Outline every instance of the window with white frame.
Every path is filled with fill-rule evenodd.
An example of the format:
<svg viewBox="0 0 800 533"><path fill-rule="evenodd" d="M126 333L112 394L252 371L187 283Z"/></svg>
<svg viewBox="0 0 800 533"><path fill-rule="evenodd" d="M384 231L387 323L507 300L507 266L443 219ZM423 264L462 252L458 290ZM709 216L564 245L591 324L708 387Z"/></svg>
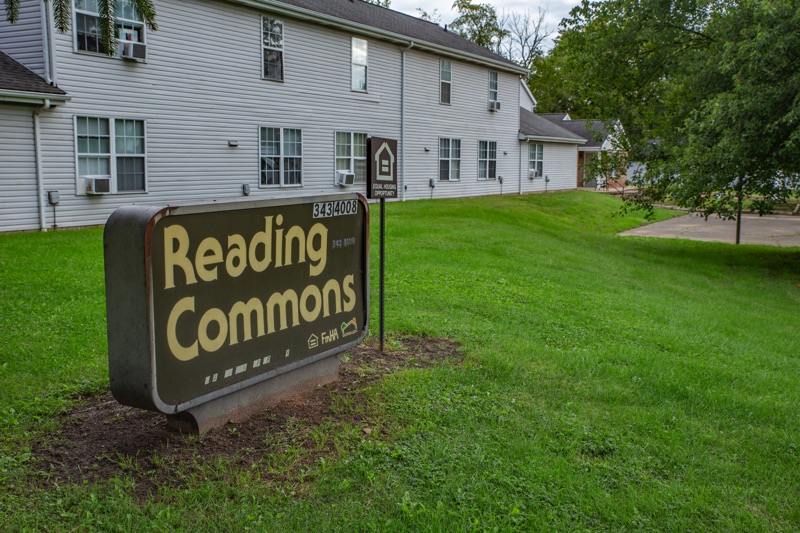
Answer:
<svg viewBox="0 0 800 533"><path fill-rule="evenodd" d="M366 92L368 85L368 75L367 71L368 65L368 45L367 40L353 37L352 40L352 76L351 89L354 91Z"/></svg>
<svg viewBox="0 0 800 533"><path fill-rule="evenodd" d="M262 17L262 42L263 64L263 78L266 79L282 81L284 79L283 50L284 46L283 37L284 26L282 21L266 17Z"/></svg>
<svg viewBox="0 0 800 533"><path fill-rule="evenodd" d="M335 132L335 170L351 172L354 174L354 183L359 184L366 184L367 160L366 145L367 133L353 132Z"/></svg>
<svg viewBox="0 0 800 533"><path fill-rule="evenodd" d="M302 129L263 127L260 130L260 186L302 186Z"/></svg>
<svg viewBox="0 0 800 533"><path fill-rule="evenodd" d="M543 144L533 144L529 144L529 163L528 167L529 171L529 178L537 178L543 176Z"/></svg>
<svg viewBox="0 0 800 533"><path fill-rule="evenodd" d="M144 121L131 119L87 117L78 116L76 120L76 139L78 170L78 176L83 178L92 177L106 177L111 178L110 192L145 192L146 179L145 128Z"/></svg>
<svg viewBox="0 0 800 533"><path fill-rule="evenodd" d="M489 83L488 90L489 101L492 102L498 101L498 73L495 71L489 71Z"/></svg>
<svg viewBox="0 0 800 533"><path fill-rule="evenodd" d="M145 39L144 22L131 0L118 0L116 7L117 19L114 38L117 39L117 54L122 57L126 57L134 59L145 59ZM75 34L75 44L76 50L103 54L107 53L106 47L103 41L99 12L99 0L74 0Z"/></svg>
<svg viewBox="0 0 800 533"><path fill-rule="evenodd" d="M478 158L478 180L497 179L497 143L494 141L479 141Z"/></svg>
<svg viewBox="0 0 800 533"><path fill-rule="evenodd" d="M451 94L452 68L451 61L444 59L440 59L440 103L448 105L451 103Z"/></svg>
<svg viewBox="0 0 800 533"><path fill-rule="evenodd" d="M456 181L460 180L461 145L461 139L439 138L439 179L442 181Z"/></svg>

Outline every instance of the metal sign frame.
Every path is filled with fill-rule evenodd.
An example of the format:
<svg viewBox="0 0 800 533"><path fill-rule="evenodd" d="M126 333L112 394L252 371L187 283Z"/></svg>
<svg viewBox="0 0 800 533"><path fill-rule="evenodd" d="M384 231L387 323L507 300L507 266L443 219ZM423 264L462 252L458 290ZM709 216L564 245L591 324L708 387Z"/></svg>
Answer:
<svg viewBox="0 0 800 533"><path fill-rule="evenodd" d="M114 212L107 222L104 236L109 354L109 370L113 396L123 404L158 411L168 415L178 413L337 354L358 345L366 336L369 323L369 209L365 198L359 194L351 193L263 200L125 206ZM362 322L360 334L344 337L330 348L232 383L207 393L176 402L164 401L159 393L159 380L156 347L156 301L158 291L154 288L153 240L160 223L173 217L212 216L225 216L226 212L254 210L267 210L308 204L311 211L315 204L356 201L358 221L353 228L362 228L353 252L360 255L354 259L360 266L357 300L354 311ZM316 325L317 320L306 324Z"/></svg>

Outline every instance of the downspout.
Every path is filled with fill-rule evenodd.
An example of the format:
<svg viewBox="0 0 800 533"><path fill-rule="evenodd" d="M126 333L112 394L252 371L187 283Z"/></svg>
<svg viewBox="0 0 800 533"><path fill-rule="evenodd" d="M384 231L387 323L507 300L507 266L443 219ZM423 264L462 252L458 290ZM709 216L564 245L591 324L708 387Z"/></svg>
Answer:
<svg viewBox="0 0 800 533"><path fill-rule="evenodd" d="M405 56L406 52L414 47L414 42L410 41L408 46L402 50L401 55L401 107L400 111L401 115L400 119L401 155L400 182L401 200L406 201L405 169L406 163L406 150L405 127Z"/></svg>
<svg viewBox="0 0 800 533"><path fill-rule="evenodd" d="M523 158L524 148L528 144L525 142L520 140L519 143L520 149L519 158L519 173L518 171L519 179L519 194L522 195L522 188L523 190L522 180Z"/></svg>
<svg viewBox="0 0 800 533"><path fill-rule="evenodd" d="M45 213L44 188L44 182L42 164L40 129L39 116L42 111L48 110L51 106L50 100L46 99L44 105L33 112L34 141L37 190L39 213L39 222L40 228L43 232L47 232Z"/></svg>
<svg viewBox="0 0 800 533"><path fill-rule="evenodd" d="M42 30L45 77L46 81L53 86L57 86L57 74L55 62L55 47L53 31L51 2L43 2L43 8L42 16L43 26Z"/></svg>

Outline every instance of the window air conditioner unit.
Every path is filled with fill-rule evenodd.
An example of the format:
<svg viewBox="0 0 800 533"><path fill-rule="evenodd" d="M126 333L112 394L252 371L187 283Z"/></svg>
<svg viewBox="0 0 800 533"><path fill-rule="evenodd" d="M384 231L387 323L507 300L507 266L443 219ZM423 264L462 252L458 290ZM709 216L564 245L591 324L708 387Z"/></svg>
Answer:
<svg viewBox="0 0 800 533"><path fill-rule="evenodd" d="M494 112L499 111L501 108L501 103L498 101L490 101L489 104L488 110Z"/></svg>
<svg viewBox="0 0 800 533"><path fill-rule="evenodd" d="M120 57L124 59L139 60L146 60L146 45L141 43L131 42L123 42L125 41L119 43L119 49Z"/></svg>
<svg viewBox="0 0 800 533"><path fill-rule="evenodd" d="M539 170L529 170L529 173L528 178L532 180L533 179L540 177L538 171Z"/></svg>
<svg viewBox="0 0 800 533"><path fill-rule="evenodd" d="M353 172L347 171L336 171L336 184L339 186L349 186L354 185L355 181L355 176Z"/></svg>
<svg viewBox="0 0 800 533"><path fill-rule="evenodd" d="M86 195L93 195L108 194L111 192L110 181L110 177L106 176L91 176L89 177L85 177Z"/></svg>

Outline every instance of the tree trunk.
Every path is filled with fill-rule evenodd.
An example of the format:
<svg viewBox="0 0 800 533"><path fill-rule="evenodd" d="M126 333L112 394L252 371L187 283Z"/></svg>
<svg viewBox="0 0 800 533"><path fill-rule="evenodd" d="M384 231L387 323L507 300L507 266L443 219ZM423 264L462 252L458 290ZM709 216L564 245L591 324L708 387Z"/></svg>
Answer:
<svg viewBox="0 0 800 533"><path fill-rule="evenodd" d="M743 203L743 177L740 177L738 185L737 202L736 230L735 244L740 244L741 230L742 205Z"/></svg>

